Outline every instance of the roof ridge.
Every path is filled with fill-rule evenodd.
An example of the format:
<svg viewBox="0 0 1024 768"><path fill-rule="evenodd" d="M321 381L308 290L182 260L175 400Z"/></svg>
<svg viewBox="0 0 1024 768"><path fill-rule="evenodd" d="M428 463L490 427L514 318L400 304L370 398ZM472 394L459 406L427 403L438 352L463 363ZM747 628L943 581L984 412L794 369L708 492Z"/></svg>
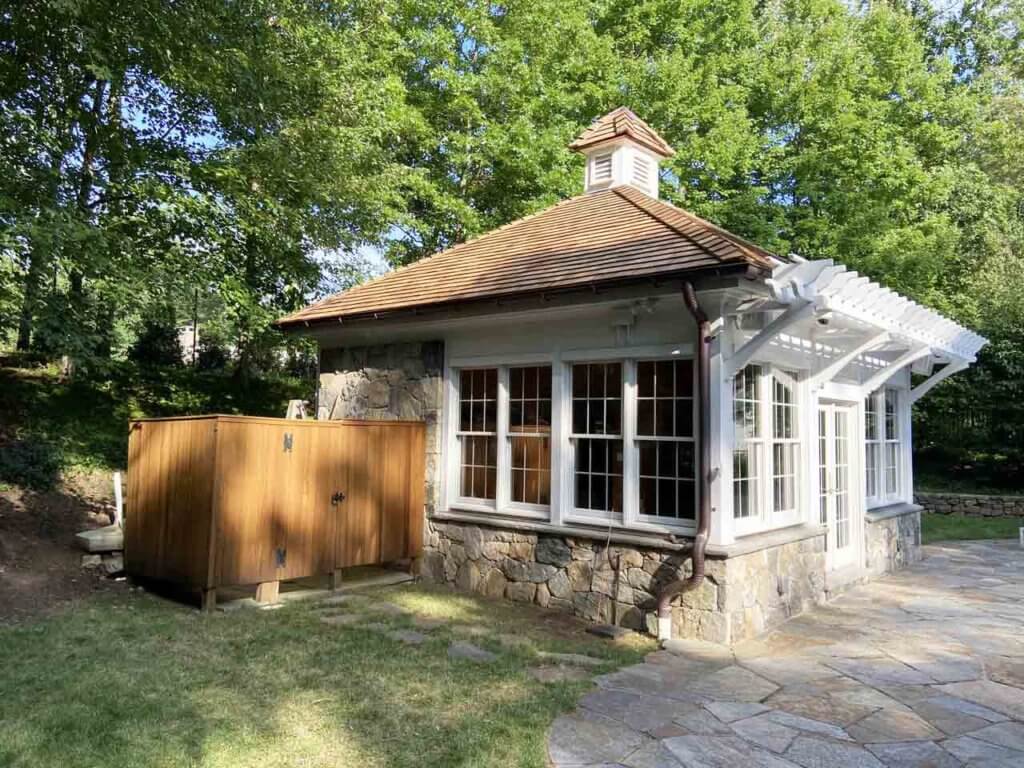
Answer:
<svg viewBox="0 0 1024 768"><path fill-rule="evenodd" d="M560 200L544 208L508 222L495 228L404 265L392 269L365 282L357 284L347 289L340 291L302 308L281 318L278 322L287 322L295 316L304 313L311 308L324 305L344 295L349 296L373 284L378 284L382 281L407 272L417 266L426 264L439 257L457 252L476 242L513 226L527 221L593 193L584 193Z"/></svg>
<svg viewBox="0 0 1024 768"><path fill-rule="evenodd" d="M743 238L737 236L717 225L669 202L650 197L638 191L643 197L645 203L650 202L665 206L698 224L708 228L713 236L737 248L747 256L759 262L768 261L768 256L779 258L778 256ZM614 190L624 199L653 218L713 255L709 248L671 222L666 220L631 196L623 193L626 187L615 187Z"/></svg>

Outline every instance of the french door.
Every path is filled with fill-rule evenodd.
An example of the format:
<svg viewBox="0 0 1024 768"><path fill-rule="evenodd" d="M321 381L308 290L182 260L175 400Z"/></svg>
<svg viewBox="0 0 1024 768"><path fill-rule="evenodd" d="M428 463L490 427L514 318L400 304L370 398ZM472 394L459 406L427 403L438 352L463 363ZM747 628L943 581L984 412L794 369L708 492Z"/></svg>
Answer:
<svg viewBox="0 0 1024 768"><path fill-rule="evenodd" d="M862 515L856 513L854 506L857 498L853 484L854 472L852 442L854 412L852 407L835 404L820 404L818 412L819 476L819 507L820 523L828 527L827 537L828 565L830 569L835 570L855 565L859 554L862 534Z"/></svg>

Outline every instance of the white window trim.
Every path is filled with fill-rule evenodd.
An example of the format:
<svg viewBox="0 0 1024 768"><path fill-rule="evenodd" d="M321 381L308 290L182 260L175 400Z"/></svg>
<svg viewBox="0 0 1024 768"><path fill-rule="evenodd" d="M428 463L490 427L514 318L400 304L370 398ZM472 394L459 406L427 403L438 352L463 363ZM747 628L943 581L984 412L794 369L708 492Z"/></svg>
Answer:
<svg viewBox="0 0 1024 768"><path fill-rule="evenodd" d="M736 538L795 525L805 520L811 500L807 491L807 476L808 436L807 423L817 425L816 418L808 423L809 405L805 376L799 371L795 379L783 366L764 361L756 360L748 364L761 368L757 384L759 438L748 441L758 446L760 463L755 490L757 502L755 514L740 518L735 517L734 478L731 471L732 452L736 447L732 413L728 422L733 432L729 454L730 468L729 484L727 489L732 530ZM773 420L774 406L772 386L775 375L791 382L794 390L795 423L794 438L787 438L784 442L796 445L796 473L794 481L794 508L777 512L774 508L774 439ZM733 394L730 390L728 402L733 403Z"/></svg>
<svg viewBox="0 0 1024 768"><path fill-rule="evenodd" d="M692 535L696 528L693 521L667 521L639 515L639 448L636 444L636 361L657 359L693 359L694 347L692 343L557 351L551 354L492 355L448 358L445 366L442 465L445 471L441 491L441 508L548 522L553 525L578 524L609 529L667 535ZM617 362L623 365L622 439L624 446L623 475L623 511L620 519L574 508L575 483L574 468L575 455L571 432L572 418L571 365L577 362ZM552 371L551 501L549 506L515 503L510 502L511 459L507 428L508 408L508 368L530 365L551 365ZM461 458L458 441L459 376L462 368L498 367L498 457L496 502L492 505L460 496ZM699 403L694 392L694 431L699 423ZM694 432L695 451L700 451Z"/></svg>
<svg viewBox="0 0 1024 768"><path fill-rule="evenodd" d="M867 418L866 410L867 399L873 400L876 432L878 436L877 440L868 441L866 428L863 453L864 458L863 489L865 508L869 510L905 501L908 495L908 476L909 436L907 432L907 421L904 417L907 401L907 393L905 389L890 386L881 387L870 394L863 405L865 422ZM890 439L886 428L885 391L892 392L896 398L894 419L896 424L897 438ZM896 476L895 489L888 492L886 472L888 446L896 445ZM870 497L867 493L867 476L870 458L868 448L869 442L878 446L873 468L876 476L876 495Z"/></svg>

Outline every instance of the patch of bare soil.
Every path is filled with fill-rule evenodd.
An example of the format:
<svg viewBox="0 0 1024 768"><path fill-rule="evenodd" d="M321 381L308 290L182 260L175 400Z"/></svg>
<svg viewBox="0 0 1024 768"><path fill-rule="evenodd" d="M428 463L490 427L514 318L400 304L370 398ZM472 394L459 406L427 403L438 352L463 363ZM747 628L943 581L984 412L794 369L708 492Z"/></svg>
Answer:
<svg viewBox="0 0 1024 768"><path fill-rule="evenodd" d="M75 546L74 537L78 531L110 524L112 508L104 491L101 477L80 475L68 479L60 488L50 491L33 491L16 487L8 487L0 491L0 625L17 622L43 615L75 603L99 591L126 589L124 582L116 582L97 569L82 569L82 551Z"/></svg>

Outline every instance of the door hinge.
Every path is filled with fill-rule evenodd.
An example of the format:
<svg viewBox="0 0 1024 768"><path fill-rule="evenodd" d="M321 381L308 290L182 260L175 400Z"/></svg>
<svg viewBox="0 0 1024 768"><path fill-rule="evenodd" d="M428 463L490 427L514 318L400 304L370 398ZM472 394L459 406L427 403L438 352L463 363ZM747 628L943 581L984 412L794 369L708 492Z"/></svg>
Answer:
<svg viewBox="0 0 1024 768"><path fill-rule="evenodd" d="M280 548L280 547L275 550L275 557L276 567L281 568L285 567L286 563L286 557L287 555L286 548Z"/></svg>
<svg viewBox="0 0 1024 768"><path fill-rule="evenodd" d="M292 452L293 444L293 433L285 433L283 440L283 448L284 452Z"/></svg>

